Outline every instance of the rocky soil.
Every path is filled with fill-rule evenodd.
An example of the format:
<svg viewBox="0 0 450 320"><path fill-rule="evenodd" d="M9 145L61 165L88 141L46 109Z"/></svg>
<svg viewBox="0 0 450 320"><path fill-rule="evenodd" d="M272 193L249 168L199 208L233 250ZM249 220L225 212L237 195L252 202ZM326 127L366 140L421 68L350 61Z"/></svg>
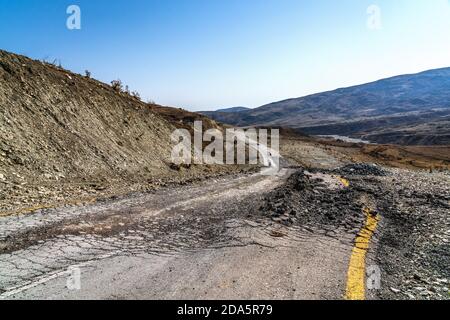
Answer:
<svg viewBox="0 0 450 320"><path fill-rule="evenodd" d="M397 169L390 169L391 175L380 179L384 191L379 195L391 203L382 214L385 219L381 231L379 246L377 257L383 267L384 272L382 297L393 299L450 299L449 285L450 281L450 177L449 172L441 173L433 173L412 171Z"/></svg>
<svg viewBox="0 0 450 320"><path fill-rule="evenodd" d="M373 214L381 215L381 222L372 245L373 260L382 270L382 289L373 293L373 297L383 299L449 299L450 261L450 176L448 172L436 173L389 168L366 164L349 164L334 170L324 169L300 169L288 179L287 183L269 194L260 209L262 214L270 216L273 221L289 226L293 225L314 229L323 229L332 238L342 230L355 238L365 221L364 208L370 208Z"/></svg>

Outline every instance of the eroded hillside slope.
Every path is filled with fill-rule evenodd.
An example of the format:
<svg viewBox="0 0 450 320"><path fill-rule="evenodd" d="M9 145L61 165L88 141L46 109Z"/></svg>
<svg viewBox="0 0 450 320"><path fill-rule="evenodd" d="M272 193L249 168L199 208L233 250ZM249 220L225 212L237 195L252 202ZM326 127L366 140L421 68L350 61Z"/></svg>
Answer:
<svg viewBox="0 0 450 320"><path fill-rule="evenodd" d="M64 69L0 50L0 189L0 212L4 213L16 209L41 205L50 199L54 201L66 201L76 194L76 198L90 197L99 193L114 194L142 188L142 183L153 185L162 183L159 179L174 177L178 179L191 176L197 177L200 172L210 168L194 168L174 170L170 163L171 147L170 135L178 126L187 127L194 116L176 108L170 119L163 112L159 114L157 109L168 110L158 106L146 104L101 82L74 74ZM140 187L130 187L135 183L140 183Z"/></svg>

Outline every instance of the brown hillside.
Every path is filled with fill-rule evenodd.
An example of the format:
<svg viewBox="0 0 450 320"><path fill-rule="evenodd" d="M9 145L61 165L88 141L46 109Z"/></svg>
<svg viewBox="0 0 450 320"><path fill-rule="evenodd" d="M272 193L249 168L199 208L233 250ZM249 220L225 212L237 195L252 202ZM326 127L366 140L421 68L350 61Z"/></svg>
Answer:
<svg viewBox="0 0 450 320"><path fill-rule="evenodd" d="M95 80L80 76L58 67L17 55L0 51L0 202L0 213L15 208L26 208L52 200L63 200L72 197L90 197L101 192L108 195L135 190L132 184L140 182L138 189L142 189L143 184L158 184L159 179L173 177L177 179L188 178L211 168L184 168L182 173L170 166L171 147L170 134L178 127L189 127L197 115L182 110L146 104L124 93L117 92L110 86ZM217 126L214 122L208 120L207 126Z"/></svg>

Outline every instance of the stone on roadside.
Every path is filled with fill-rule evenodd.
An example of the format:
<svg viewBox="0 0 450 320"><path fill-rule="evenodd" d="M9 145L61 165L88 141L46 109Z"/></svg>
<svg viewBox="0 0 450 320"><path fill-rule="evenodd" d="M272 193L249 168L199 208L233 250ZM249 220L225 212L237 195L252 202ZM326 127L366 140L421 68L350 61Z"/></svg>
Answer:
<svg viewBox="0 0 450 320"><path fill-rule="evenodd" d="M391 287L390 289L393 293L397 294L401 292L401 290Z"/></svg>

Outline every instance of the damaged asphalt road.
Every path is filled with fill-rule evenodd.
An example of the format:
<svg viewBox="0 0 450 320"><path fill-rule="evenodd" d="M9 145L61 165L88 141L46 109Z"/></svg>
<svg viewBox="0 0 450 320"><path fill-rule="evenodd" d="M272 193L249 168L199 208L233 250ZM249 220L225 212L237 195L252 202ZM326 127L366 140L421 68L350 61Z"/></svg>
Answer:
<svg viewBox="0 0 450 320"><path fill-rule="evenodd" d="M39 298L43 299L66 298L109 298L161 299L182 298L292 298L329 299L342 297L348 253L351 249L351 237L345 241L329 238L323 233L296 227L286 227L262 215L259 208L266 193L283 185L291 172L286 171L284 176L271 176L255 175L217 180L203 185L178 187L168 190L81 207L42 211L32 215L12 217L0 220L2 246L0 279L1 297L8 299ZM81 290L68 290L69 267L79 267L81 274Z"/></svg>
<svg viewBox="0 0 450 320"><path fill-rule="evenodd" d="M335 159L333 165L327 168L285 169L281 176L246 175L210 180L198 185L180 186L79 207L70 207L40 211L30 215L8 217L0 220L0 297L4 299L264 299L343 299L346 295L349 265L356 239L365 221L364 209L369 208L381 217L380 225L375 232L365 259L366 265L378 265L381 270L381 288L367 292L367 299L390 298L407 299L448 298L448 215L449 203L448 176L444 173L428 174L363 165L335 165ZM68 288L74 267L80 271L80 288Z"/></svg>
<svg viewBox="0 0 450 320"><path fill-rule="evenodd" d="M379 290L367 290L367 297L377 299L449 299L450 269L450 178L448 172L431 173L422 171L382 168L376 165L360 164L351 164L332 170L322 169L300 170L293 174L282 187L273 191L266 196L262 211L275 221L289 226L318 227L327 230L326 235L340 240L343 233L351 234L353 238L357 237L366 218L360 213L367 209L370 214L381 221L374 235L365 266L375 266L381 270ZM342 181L341 185L331 183L333 179Z"/></svg>

